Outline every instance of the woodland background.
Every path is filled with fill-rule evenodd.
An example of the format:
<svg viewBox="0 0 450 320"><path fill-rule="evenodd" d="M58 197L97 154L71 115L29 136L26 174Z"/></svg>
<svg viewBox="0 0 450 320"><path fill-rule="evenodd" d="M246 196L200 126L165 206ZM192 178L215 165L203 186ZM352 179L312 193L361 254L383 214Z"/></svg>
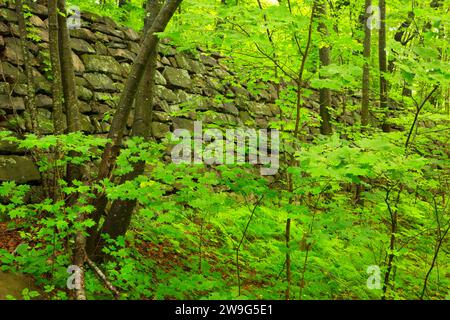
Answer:
<svg viewBox="0 0 450 320"><path fill-rule="evenodd" d="M0 181L0 298L91 299L449 299L449 115L450 111L449 34L449 0L377 0L220 1L204 0L58 1L0 0L0 104L1 114ZM248 165L176 165L170 162L170 132L178 128L191 129L195 119L217 129L246 127L279 129L282 142L279 174L261 178L258 168ZM69 265L75 268L78 281L75 290L67 289Z"/></svg>

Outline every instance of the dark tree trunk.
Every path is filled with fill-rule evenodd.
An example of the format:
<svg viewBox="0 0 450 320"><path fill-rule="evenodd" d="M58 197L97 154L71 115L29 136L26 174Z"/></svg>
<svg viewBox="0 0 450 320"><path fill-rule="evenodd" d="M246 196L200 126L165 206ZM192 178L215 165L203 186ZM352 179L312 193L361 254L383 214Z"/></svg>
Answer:
<svg viewBox="0 0 450 320"><path fill-rule="evenodd" d="M369 15L368 10L372 4L372 0L365 0L365 17L363 21L364 29L365 33L364 42L364 48L363 55L365 60L363 70L362 93L361 121L361 124L363 127L369 125L369 115L370 93L370 67L371 45L371 30L368 24Z"/></svg>
<svg viewBox="0 0 450 320"><path fill-rule="evenodd" d="M59 48L58 16L57 7L57 0L48 0L49 22L49 39L50 57L53 80L52 82L53 116L54 130L56 134L62 134L65 128L63 114L63 103L64 99L62 86L60 57Z"/></svg>
<svg viewBox="0 0 450 320"><path fill-rule="evenodd" d="M379 60L380 82L380 108L384 114L382 128L384 132L390 132L391 127L388 121L389 116L388 105L388 85L387 80L385 76L388 71L387 64L386 39L386 4L385 0L379 0L380 13L380 17L379 44Z"/></svg>
<svg viewBox="0 0 450 320"><path fill-rule="evenodd" d="M152 50L149 63L147 69L139 87L135 103L135 111L132 132L132 137L142 137L145 139L149 139L151 135L151 128L153 104L154 88L157 52L156 50ZM106 233L113 239L125 234L128 229L134 209L136 205L136 200L118 200L113 202L110 210L105 220L102 233ZM161 7L159 0L148 0L146 10L148 15L146 21L146 33L153 23ZM145 161L141 161L134 165L134 171L121 178L121 183L132 180L144 173L145 165Z"/></svg>
<svg viewBox="0 0 450 320"><path fill-rule="evenodd" d="M75 132L80 130L78 100L76 90L76 86L72 55L69 32L67 25L66 8L65 0L60 0L58 3L58 10L63 13L58 15L59 46L61 66L62 79L65 101L65 108L67 119L68 132Z"/></svg>
<svg viewBox="0 0 450 320"><path fill-rule="evenodd" d="M320 88L320 115L322 120L320 130L321 134L328 135L332 134L331 120L330 111L332 101L331 100L331 90L327 88ZM316 8L316 14L319 21L319 25L318 30L322 37L327 41L328 34L328 30L326 25L323 20L326 19L327 13L327 9L325 0L316 0L315 4ZM330 53L331 49L329 45L325 45L319 49L320 62L322 67L327 66L331 63Z"/></svg>
<svg viewBox="0 0 450 320"><path fill-rule="evenodd" d="M75 93L75 83L73 71L71 51L68 39L68 33L65 18L61 20L61 16L58 11L64 12L64 3L59 2L60 7L58 7L57 0L49 0L48 4L49 16L49 41L53 79L52 89L53 97L53 112L56 134L62 134L64 130L63 109L64 102L72 101L74 105L67 108L72 109L76 104L71 96ZM80 230L75 237L75 245L73 258L73 264L80 268L78 273L80 286L76 289L74 297L78 300L86 300L84 284L85 241L85 235ZM62 69L62 61L68 53L63 51L64 46L68 48L70 60L70 63L64 62L65 73ZM64 78L70 77L69 71L72 70L73 82L73 87L70 87L71 82ZM59 187L55 192L55 199L58 199ZM81 216L76 219L82 221L84 217ZM67 32L67 35L64 35L64 28ZM68 173L69 180L72 176ZM69 115L69 109L65 112ZM68 90L74 90L70 93ZM69 86L65 87L68 82Z"/></svg>
<svg viewBox="0 0 450 320"><path fill-rule="evenodd" d="M119 153L122 143L127 120L131 110L132 105L147 67L151 62L151 52L156 49L159 39L155 33L164 31L167 25L180 4L183 0L167 0L155 20L152 26L144 38L140 52L136 58L122 94L114 117L108 137L111 141L105 148L99 168L98 177L98 181L110 177L113 165ZM98 194L94 205L95 211L91 218L98 224L100 219L104 214L108 202L105 194ZM90 235L87 246L88 253L91 254L96 250L96 244L98 236L98 230L90 230Z"/></svg>
<svg viewBox="0 0 450 320"><path fill-rule="evenodd" d="M27 78L27 94L25 97L25 108L27 115L28 120L31 131L39 135L39 125L37 121L37 112L35 100L35 88L33 78L33 71L31 63L31 55L29 50L28 43L26 25L24 13L23 2L22 0L16 0L16 10L18 18L18 24L20 36L20 40L22 52L24 63L25 71Z"/></svg>
<svg viewBox="0 0 450 320"><path fill-rule="evenodd" d="M64 95L64 105L67 121L67 128L69 133L81 131L78 101L73 63L72 53L66 15L67 13L65 0L60 0L58 3L58 11L64 14L58 14L59 47L59 50L61 66L61 72ZM83 168L78 165L68 164L67 169L67 178L69 182L83 179ZM74 157L78 155L72 152L68 156Z"/></svg>

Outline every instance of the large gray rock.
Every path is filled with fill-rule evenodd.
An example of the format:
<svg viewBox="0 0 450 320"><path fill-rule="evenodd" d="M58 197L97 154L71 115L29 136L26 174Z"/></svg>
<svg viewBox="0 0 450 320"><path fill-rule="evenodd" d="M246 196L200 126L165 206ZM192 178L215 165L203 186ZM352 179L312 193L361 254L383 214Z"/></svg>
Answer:
<svg viewBox="0 0 450 320"><path fill-rule="evenodd" d="M203 121L208 124L214 124L218 125L229 124L229 118L225 114L209 111L202 115L202 121Z"/></svg>
<svg viewBox="0 0 450 320"><path fill-rule="evenodd" d="M20 96L26 96L28 93L27 85L25 84L18 84L13 86L13 94Z"/></svg>
<svg viewBox="0 0 450 320"><path fill-rule="evenodd" d="M218 61L213 58L209 56L203 55L201 55L200 58L201 62L205 65L207 66L216 67L218 66Z"/></svg>
<svg viewBox="0 0 450 320"><path fill-rule="evenodd" d="M167 113L159 111L154 111L153 114L153 119L159 122L170 122L170 117Z"/></svg>
<svg viewBox="0 0 450 320"><path fill-rule="evenodd" d="M225 79L229 77L230 77L230 72L229 74L226 70L219 68L217 68L212 71L212 75L217 78L221 79Z"/></svg>
<svg viewBox="0 0 450 320"><path fill-rule="evenodd" d="M98 55L82 55L82 61L84 62L85 68L87 72L96 72L109 73L119 75L121 75L123 71L120 65L114 58L110 56Z"/></svg>
<svg viewBox="0 0 450 320"><path fill-rule="evenodd" d="M163 75L166 79L169 85L176 87L184 88L188 88L192 86L192 81L187 71L182 69L179 69L171 67L166 67L163 72Z"/></svg>
<svg viewBox="0 0 450 320"><path fill-rule="evenodd" d="M9 34L9 30L8 26L4 23L0 21L0 34L5 35Z"/></svg>
<svg viewBox="0 0 450 320"><path fill-rule="evenodd" d="M178 129L186 129L192 132L194 131L194 121L188 119L182 118L174 118L173 121L173 126L175 130Z"/></svg>
<svg viewBox="0 0 450 320"><path fill-rule="evenodd" d="M94 23L91 25L91 29L95 31L98 31L105 34L110 35L123 39L124 35L122 31L115 29L115 26L102 24L98 23Z"/></svg>
<svg viewBox="0 0 450 320"><path fill-rule="evenodd" d="M175 57L178 67L179 67L188 71L191 73L204 73L206 70L204 66L198 62L188 58L185 55L179 54L175 56Z"/></svg>
<svg viewBox="0 0 450 320"><path fill-rule="evenodd" d="M89 43L82 39L76 38L71 38L71 41L70 41L72 49L77 53L83 54L87 53L91 54L95 53L95 50Z"/></svg>
<svg viewBox="0 0 450 320"><path fill-rule="evenodd" d="M46 28L46 24L44 22L40 17L36 15L33 15L29 18L29 22L33 25L40 28Z"/></svg>
<svg viewBox="0 0 450 320"><path fill-rule="evenodd" d="M113 81L107 76L103 74L99 73L85 73L83 76L88 82L91 87L92 88L96 91L112 92L116 91L116 87L114 85Z"/></svg>
<svg viewBox="0 0 450 320"><path fill-rule="evenodd" d="M21 156L14 156L0 156L0 181L15 181L18 183L26 183L30 182L39 181L41 178L40 174L36 166L30 158Z"/></svg>
<svg viewBox="0 0 450 320"><path fill-rule="evenodd" d="M3 109L13 111L13 110L18 111L24 111L25 107L23 98L17 97L11 97L7 95L0 95L0 109Z"/></svg>
<svg viewBox="0 0 450 320"><path fill-rule="evenodd" d="M253 101L249 101L247 104L248 110L253 114L257 116L273 116L271 108L269 104L259 103Z"/></svg>
<svg viewBox="0 0 450 320"><path fill-rule="evenodd" d="M51 83L43 77L39 77L41 78L35 78L35 87L38 93L51 94L52 94L52 92Z"/></svg>
<svg viewBox="0 0 450 320"><path fill-rule="evenodd" d="M7 296L11 296L17 299L21 299L22 294L25 289L39 292L42 295L42 291L34 285L34 279L29 276L23 274L17 273L6 273L0 270L0 300L7 300Z"/></svg>
<svg viewBox="0 0 450 320"><path fill-rule="evenodd" d="M93 95L92 91L91 91L83 86L77 86L77 90L78 98L81 100L85 101L89 101L92 99Z"/></svg>
<svg viewBox="0 0 450 320"><path fill-rule="evenodd" d="M151 127L151 132L153 137L160 139L165 137L170 131L170 127L168 124L164 123L156 122L152 122Z"/></svg>
<svg viewBox="0 0 450 320"><path fill-rule="evenodd" d="M128 28L124 28L123 31L123 33L126 39L133 41L136 41L140 39L140 37L138 33L132 29Z"/></svg>
<svg viewBox="0 0 450 320"><path fill-rule="evenodd" d="M91 105L83 101L79 100L78 102L79 112L82 113L88 113L92 111L92 109Z"/></svg>
<svg viewBox="0 0 450 320"><path fill-rule="evenodd" d="M155 83L158 85L163 85L163 86L167 84L167 81L166 80L161 73L157 70L155 70Z"/></svg>
<svg viewBox="0 0 450 320"><path fill-rule="evenodd" d="M3 20L1 19L2 17L4 21L5 20L9 22L13 22L15 23L18 21L16 12L12 10L5 8L1 8L0 11L0 20Z"/></svg>
<svg viewBox="0 0 450 320"><path fill-rule="evenodd" d="M175 56L177 52L176 53L176 49L175 49L169 45L166 45L162 43L161 42L158 46L157 51L163 55L166 56Z"/></svg>
<svg viewBox="0 0 450 320"><path fill-rule="evenodd" d="M45 95L39 94L35 97L36 102L36 106L39 108L52 108L53 104L53 99Z"/></svg>
<svg viewBox="0 0 450 320"><path fill-rule="evenodd" d="M37 120L40 133L45 134L50 134L54 133L54 125L52 117L52 113L48 110L43 108L39 108L37 111ZM62 122L65 123L65 121Z"/></svg>
<svg viewBox="0 0 450 320"><path fill-rule="evenodd" d="M113 48L108 48L108 53L115 58L121 60L119 61L124 61L132 63L134 62L136 55L136 54L122 48L115 49Z"/></svg>
<svg viewBox="0 0 450 320"><path fill-rule="evenodd" d="M11 88L9 83L4 82L0 82L0 95L9 95L11 91Z"/></svg>
<svg viewBox="0 0 450 320"><path fill-rule="evenodd" d="M0 140L0 153L3 154L11 154L24 153L24 150L19 148L18 144L14 142L4 140Z"/></svg>
<svg viewBox="0 0 450 320"><path fill-rule="evenodd" d="M85 71L85 67L81 60L80 59L76 54L72 52L72 57L74 72L79 74L83 74Z"/></svg>
<svg viewBox="0 0 450 320"><path fill-rule="evenodd" d="M239 111L233 103L224 103L222 107L225 112L232 115L237 116L239 115Z"/></svg>
<svg viewBox="0 0 450 320"><path fill-rule="evenodd" d="M180 112L181 111L179 105L174 104L172 105L168 105L170 104L166 101L162 100L156 103L156 106L159 106L161 110L170 115L176 114Z"/></svg>
<svg viewBox="0 0 450 320"><path fill-rule="evenodd" d="M13 83L20 82L26 82L27 79L24 73L22 73L19 69L8 62L3 60L4 59L0 59L0 73L2 76L2 81L4 77L5 78L7 82Z"/></svg>
<svg viewBox="0 0 450 320"><path fill-rule="evenodd" d="M155 88L155 95L162 100L168 102L178 102L178 96L172 91L163 86L159 85L156 85Z"/></svg>
<svg viewBox="0 0 450 320"><path fill-rule="evenodd" d="M80 125L81 131L88 133L94 133L94 127L92 124L88 115L80 115Z"/></svg>
<svg viewBox="0 0 450 320"><path fill-rule="evenodd" d="M70 36L73 38L77 38L85 40L90 42L94 42L96 41L96 37L94 33L88 29L84 28L76 28L70 30Z"/></svg>
<svg viewBox="0 0 450 320"><path fill-rule="evenodd" d="M32 2L28 3L28 5L31 9L32 12L37 15L43 17L47 17L48 15L48 9L46 6Z"/></svg>
<svg viewBox="0 0 450 320"><path fill-rule="evenodd" d="M38 37L39 37L41 41L43 41L47 43L49 42L49 31L47 29L37 28L36 29L36 33Z"/></svg>
<svg viewBox="0 0 450 320"><path fill-rule="evenodd" d="M7 61L15 65L22 65L24 62L22 51L20 44L20 40L16 38L4 38L5 46L6 46L2 54L2 60Z"/></svg>

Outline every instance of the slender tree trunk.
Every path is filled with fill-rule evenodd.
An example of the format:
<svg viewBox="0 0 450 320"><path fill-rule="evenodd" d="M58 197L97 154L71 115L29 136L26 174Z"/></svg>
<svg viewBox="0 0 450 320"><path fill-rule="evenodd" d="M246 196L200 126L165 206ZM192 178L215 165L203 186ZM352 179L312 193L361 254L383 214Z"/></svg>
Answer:
<svg viewBox="0 0 450 320"><path fill-rule="evenodd" d="M158 36L154 33L163 32L180 4L183 0L167 0L155 20L150 29L145 36L143 41L141 50L136 58L122 94L114 117L108 137L112 141L106 145L102 156L102 160L99 167L98 180L102 180L110 177L113 165L119 153L123 138L127 120L134 100L145 71L150 63L152 50L156 50L158 42ZM99 220L103 216L108 202L105 194L98 194L94 205L95 209L92 219L98 224ZM95 251L96 243L98 234L98 230L91 229L87 247L89 256Z"/></svg>
<svg viewBox="0 0 450 320"><path fill-rule="evenodd" d="M306 62L309 56L310 48L312 40L313 27L313 23L316 9L315 2L311 11L308 31L308 35L306 47L302 55L302 61L298 73L298 77L296 80L297 89L296 96L296 108L295 127L293 135L296 140L300 131L301 107L301 98L302 94L303 78ZM290 245L291 231L291 220L289 217L286 221L285 233L286 249L286 276L287 288L285 294L286 301L290 299L290 291L292 279L291 272L291 258L289 249ZM287 173L288 190L291 195L290 203L293 201L292 194L294 186L292 176L291 174ZM290 161L290 166L294 166L296 162L292 155Z"/></svg>
<svg viewBox="0 0 450 320"><path fill-rule="evenodd" d="M330 122L331 118L329 109L331 108L331 90L327 88L320 88L320 115L322 120L320 128L321 134L326 135L332 135L332 130L331 124ZM325 0L316 0L315 2L317 18L319 19L319 25L318 30L324 39L328 37L328 30L326 25L323 20L326 19L327 9ZM328 44L319 49L320 62L322 67L328 66L330 63L330 52L331 50Z"/></svg>
<svg viewBox="0 0 450 320"><path fill-rule="evenodd" d="M364 127L369 124L369 115L370 93L370 67L371 45L371 30L369 24L369 15L368 11L372 4L372 0L365 0L365 17L363 21L365 34L364 41L364 49L363 53L364 59L363 75L362 88L362 95L361 118L361 125Z"/></svg>
<svg viewBox="0 0 450 320"><path fill-rule="evenodd" d="M58 0L58 9L63 14L58 14L59 47L61 66L62 79L65 101L65 108L67 119L68 132L76 132L80 130L78 100L76 90L76 86L71 47L69 31L67 25L66 12L67 14L65 0Z"/></svg>
<svg viewBox="0 0 450 320"><path fill-rule="evenodd" d="M291 284L292 280L291 269L291 258L289 250L290 250L290 241L291 235L290 237L291 231L291 220L289 217L287 220L285 234L286 254L286 258L285 256L286 262L286 271L287 287L285 293L285 298L286 300L290 300L291 292Z"/></svg>
<svg viewBox="0 0 450 320"><path fill-rule="evenodd" d="M75 77L69 31L68 28L66 14L67 16L66 4L66 0L58 0L58 9L60 13L58 17L59 45L59 50L61 66L61 72L64 95L64 106L67 122L67 128L69 133L81 131L79 117L80 119ZM69 164L67 166L67 178L69 182L76 180L82 180L84 175L82 166ZM68 155L72 157L78 156L73 152L72 152Z"/></svg>
<svg viewBox="0 0 450 320"><path fill-rule="evenodd" d="M379 60L380 82L380 109L384 112L383 123L382 128L384 132L388 132L392 129L388 121L389 114L388 109L388 85L387 80L385 76L388 71L387 63L386 40L386 0L379 0L380 14L380 18L379 43Z"/></svg>
<svg viewBox="0 0 450 320"><path fill-rule="evenodd" d="M391 228L390 233L390 237L389 252L387 260L387 269L385 273L383 286L382 289L383 294L382 296L382 300L386 300L387 289L389 285L390 276L393 266L393 261L395 257L394 251L396 247L396 236L398 228L398 213L396 208L391 207L389 199L390 191L387 191L386 195L385 200L390 216L390 226ZM400 189L396 200L396 204L399 204L401 190Z"/></svg>
<svg viewBox="0 0 450 320"><path fill-rule="evenodd" d="M20 36L20 40L26 76L27 76L27 94L25 97L25 107L29 124L31 131L39 135L40 134L39 129L35 99L35 88L33 78L32 57L29 50L28 44L26 24L24 15L23 0L16 0L16 9L18 20L18 24Z"/></svg>
<svg viewBox="0 0 450 320"><path fill-rule="evenodd" d="M59 48L58 18L57 5L57 0L48 0L49 22L49 39L50 57L53 81L52 82L53 113L54 130L56 135L62 134L65 128L63 114L63 103L64 99L62 86L60 57Z"/></svg>

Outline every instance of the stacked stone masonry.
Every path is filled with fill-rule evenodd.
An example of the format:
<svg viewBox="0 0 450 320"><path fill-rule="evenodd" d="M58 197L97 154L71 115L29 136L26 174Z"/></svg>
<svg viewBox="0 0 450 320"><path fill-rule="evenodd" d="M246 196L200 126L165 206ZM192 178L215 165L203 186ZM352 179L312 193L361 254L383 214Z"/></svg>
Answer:
<svg viewBox="0 0 450 320"><path fill-rule="evenodd" d="M274 85L267 83L263 84L263 89L256 92L247 89L245 84L235 85L239 83L223 62L224 57L217 55L206 55L200 51L193 53L180 53L166 41L162 41L158 49L156 80L156 95L154 103L154 117L151 127L153 136L160 139L172 130L181 128L192 129L194 120L200 120L207 124L215 124L228 127L239 126L266 128L279 116L280 110L276 105L277 93ZM109 131L111 119L133 62L139 50L140 34L129 28L118 26L112 19L89 13L81 13L81 28L70 30L73 62L76 75L77 90L81 115L81 126L84 133L104 135ZM24 99L27 93L26 78L24 70L24 61L20 44L16 13L14 7L0 0L0 130L9 130L17 132L29 132L24 117L25 106ZM35 4L31 6L32 15L29 20L33 27L31 33L33 41L29 41L36 93L36 102L40 132L50 134L53 130L51 89L49 55L48 11L45 6ZM21 151L1 143L0 148L0 181L12 179L21 182L33 181L39 178L26 157L20 155ZM28 174L18 172L16 177L6 173L19 167L30 169ZM317 109L318 105L312 97L307 104L309 108ZM130 130L133 115L131 114L127 125Z"/></svg>

